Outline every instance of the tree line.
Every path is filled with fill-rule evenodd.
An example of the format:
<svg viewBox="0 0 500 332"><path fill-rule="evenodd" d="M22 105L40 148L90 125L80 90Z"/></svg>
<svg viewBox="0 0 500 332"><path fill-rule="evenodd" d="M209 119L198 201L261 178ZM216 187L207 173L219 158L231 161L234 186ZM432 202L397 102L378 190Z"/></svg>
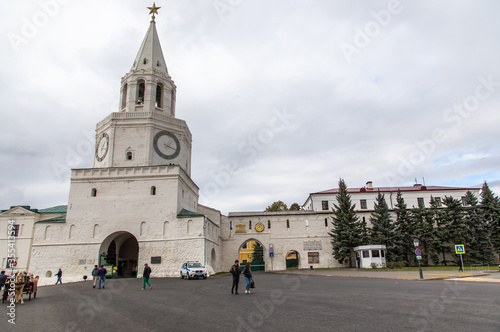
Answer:
<svg viewBox="0 0 500 332"><path fill-rule="evenodd" d="M352 202L344 180L340 178L339 185L339 192L336 196L337 204L334 203L332 221L333 229L330 233L333 250L333 256L340 264L347 260L351 263L353 248L360 245L377 244L386 246L386 262L403 262L408 266L416 264L415 250L413 239L418 237L422 251L422 264L427 265L443 265L456 264L459 258L454 249L454 244L461 244L465 246L464 264L493 264L500 251L500 199L491 191L486 182L482 186L479 198L468 190L463 201L446 195L442 201L442 205L431 197L430 207L426 208L420 201L418 207L408 208L401 192L397 193L396 203L392 216L383 193L378 193L374 207L369 219L372 226L360 220L355 211L355 206Z"/></svg>

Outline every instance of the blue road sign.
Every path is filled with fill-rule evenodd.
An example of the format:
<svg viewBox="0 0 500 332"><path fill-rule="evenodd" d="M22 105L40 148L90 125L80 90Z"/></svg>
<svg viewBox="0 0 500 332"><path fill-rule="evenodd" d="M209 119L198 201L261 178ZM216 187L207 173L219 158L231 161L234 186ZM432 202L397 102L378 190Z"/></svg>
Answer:
<svg viewBox="0 0 500 332"><path fill-rule="evenodd" d="M415 251L416 256L421 256L421 250L417 248Z"/></svg>
<svg viewBox="0 0 500 332"><path fill-rule="evenodd" d="M269 255L271 258L274 257L274 252L270 252Z"/></svg>
<svg viewBox="0 0 500 332"><path fill-rule="evenodd" d="M458 244L460 245L455 245L455 250L456 254L465 254L465 249L463 244Z"/></svg>

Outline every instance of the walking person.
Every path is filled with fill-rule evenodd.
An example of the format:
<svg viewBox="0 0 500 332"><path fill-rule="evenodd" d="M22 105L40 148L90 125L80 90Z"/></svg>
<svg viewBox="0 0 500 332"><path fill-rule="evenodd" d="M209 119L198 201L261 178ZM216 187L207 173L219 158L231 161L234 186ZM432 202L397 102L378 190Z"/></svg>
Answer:
<svg viewBox="0 0 500 332"><path fill-rule="evenodd" d="M96 285L99 278L99 269L97 265L95 265L93 271L92 269L92 274L91 272L93 279L93 288L96 288Z"/></svg>
<svg viewBox="0 0 500 332"><path fill-rule="evenodd" d="M245 292L246 294L250 294L250 286L252 278L252 276L250 266L250 262L247 262L244 268L244 269L243 273L246 284L245 287Z"/></svg>
<svg viewBox="0 0 500 332"><path fill-rule="evenodd" d="M62 271L60 268L56 275L57 277L56 286L58 283L62 284L62 279L61 281L62 275Z"/></svg>
<svg viewBox="0 0 500 332"><path fill-rule="evenodd" d="M239 264L239 260L235 260L235 264L231 267L230 272L232 274L233 278L233 280L231 292L233 295L233 291L235 291L234 294L238 294L238 288L241 271Z"/></svg>
<svg viewBox="0 0 500 332"><path fill-rule="evenodd" d="M149 289L152 289L152 286L150 282L149 283L149 278L151 273L151 269L146 262L145 265L143 273L143 286L141 290L145 290L146 284L150 285L149 286Z"/></svg>
<svg viewBox="0 0 500 332"><path fill-rule="evenodd" d="M102 288L105 289L105 283L107 271L104 267L105 266L101 265L98 271L99 282L98 289L101 289L101 282L102 284Z"/></svg>

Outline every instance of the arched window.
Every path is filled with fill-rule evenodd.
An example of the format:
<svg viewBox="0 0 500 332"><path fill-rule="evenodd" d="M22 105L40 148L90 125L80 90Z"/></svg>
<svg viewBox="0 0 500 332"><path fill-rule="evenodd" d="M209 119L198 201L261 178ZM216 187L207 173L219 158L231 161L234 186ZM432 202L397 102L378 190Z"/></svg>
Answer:
<svg viewBox="0 0 500 332"><path fill-rule="evenodd" d="M122 96L122 100L121 109L125 109L126 108L127 94L128 86L126 83L123 87Z"/></svg>
<svg viewBox="0 0 500 332"><path fill-rule="evenodd" d="M91 197L96 197L97 193L97 189L96 188L92 188L91 193Z"/></svg>
<svg viewBox="0 0 500 332"><path fill-rule="evenodd" d="M45 229L44 238L45 240L49 240L51 237L51 226L47 226Z"/></svg>
<svg viewBox="0 0 500 332"><path fill-rule="evenodd" d="M163 227L163 235L166 235L168 233L169 229L168 230L169 226L169 222L167 221L165 221Z"/></svg>
<svg viewBox="0 0 500 332"><path fill-rule="evenodd" d="M75 234L75 230L76 226L75 225L71 225L70 227L69 234L69 239L70 239L74 238Z"/></svg>
<svg viewBox="0 0 500 332"><path fill-rule="evenodd" d="M154 186L152 186L150 190L150 194L152 195L156 195L156 187Z"/></svg>
<svg viewBox="0 0 500 332"><path fill-rule="evenodd" d="M100 234L100 228L98 224L95 224L93 228L93 233L92 237L94 238L97 238Z"/></svg>
<svg viewBox="0 0 500 332"><path fill-rule="evenodd" d="M129 152L126 153L126 160L133 160L133 153L129 151Z"/></svg>
<svg viewBox="0 0 500 332"><path fill-rule="evenodd" d="M156 89L156 107L158 108L162 108L163 102L162 98L163 96L163 85L160 83L158 83Z"/></svg>
<svg viewBox="0 0 500 332"><path fill-rule="evenodd" d="M145 88L145 84L144 80L140 80L138 81L137 98L137 104L140 105L144 104Z"/></svg>

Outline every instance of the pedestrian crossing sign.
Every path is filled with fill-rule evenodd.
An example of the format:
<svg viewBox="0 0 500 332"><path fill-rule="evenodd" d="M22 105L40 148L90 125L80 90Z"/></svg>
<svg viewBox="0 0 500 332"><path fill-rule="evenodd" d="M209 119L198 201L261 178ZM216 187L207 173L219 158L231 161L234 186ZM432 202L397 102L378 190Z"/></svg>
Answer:
<svg viewBox="0 0 500 332"><path fill-rule="evenodd" d="M465 248L463 244L458 244L460 245L455 245L455 250L456 254L465 254Z"/></svg>

